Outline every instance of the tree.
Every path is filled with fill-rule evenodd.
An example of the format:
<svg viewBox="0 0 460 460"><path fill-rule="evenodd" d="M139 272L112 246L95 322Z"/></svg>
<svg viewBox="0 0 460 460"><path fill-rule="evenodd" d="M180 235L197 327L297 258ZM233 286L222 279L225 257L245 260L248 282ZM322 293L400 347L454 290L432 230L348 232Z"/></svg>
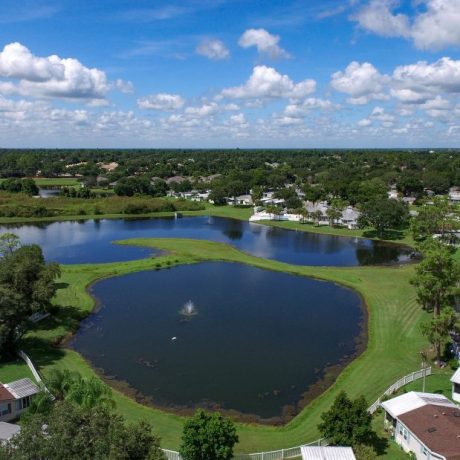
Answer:
<svg viewBox="0 0 460 460"><path fill-rule="evenodd" d="M356 446L354 446L354 453L356 457L356 460L377 460L377 454L375 450L372 446L360 444Z"/></svg>
<svg viewBox="0 0 460 460"><path fill-rule="evenodd" d="M372 421L372 416L368 413L366 400L362 396L352 401L343 390L338 395L330 409L321 415L322 422L317 426L322 435L333 445L354 446L360 444L368 444L375 435L371 425Z"/></svg>
<svg viewBox="0 0 460 460"><path fill-rule="evenodd" d="M212 189L211 193L209 195L209 200L213 202L216 205L221 206L219 205L224 205L227 203L226 200L226 194L224 189L220 187L217 187Z"/></svg>
<svg viewBox="0 0 460 460"><path fill-rule="evenodd" d="M326 214L329 220L329 224L333 227L342 216L342 212L344 207L344 205L341 201L337 200L333 200L331 204L328 208L326 212Z"/></svg>
<svg viewBox="0 0 460 460"><path fill-rule="evenodd" d="M415 277L410 282L415 286L418 303L428 311L432 311L435 317L439 315L442 308L454 305L455 297L460 291L458 284L460 280L460 267L458 262L454 258L449 248L440 242L434 239L430 239L421 245L421 249L423 253L423 260L417 265Z"/></svg>
<svg viewBox="0 0 460 460"><path fill-rule="evenodd" d="M12 233L3 233L0 237L0 256L5 257L13 254L14 251L19 247L21 243L19 237Z"/></svg>
<svg viewBox="0 0 460 460"><path fill-rule="evenodd" d="M86 409L90 409L96 407L106 407L111 409L115 407L115 403L112 397L112 392L110 388L98 379L94 377L88 378L84 378L78 376L69 389L65 398L66 400L71 401Z"/></svg>
<svg viewBox="0 0 460 460"><path fill-rule="evenodd" d="M93 377L87 378L82 377L78 372L72 372L67 369L62 370L54 369L50 371L46 382L47 386L52 395L58 400L63 401L70 401L86 409L90 409L99 406L106 407L111 409L116 405L112 397L112 391L108 386L103 384L99 379Z"/></svg>
<svg viewBox="0 0 460 460"><path fill-rule="evenodd" d="M0 356L12 354L15 342L27 328L28 319L34 312L47 311L51 308L51 301L56 291L56 285L54 281L60 274L59 266L54 263L46 263L40 247L36 245L26 245L12 250L6 257L0 257Z"/></svg>
<svg viewBox="0 0 460 460"><path fill-rule="evenodd" d="M229 460L233 458L233 446L238 442L238 438L234 424L229 420L224 418L218 413L207 413L200 409L196 412L194 416L186 421L184 427L180 452L183 460Z"/></svg>
<svg viewBox="0 0 460 460"><path fill-rule="evenodd" d="M422 324L422 332L428 339L435 349L436 359L438 363L440 362L443 349L445 345L449 340L449 332L458 330L458 318L456 313L452 308L448 307L442 310L439 315L434 317L429 321Z"/></svg>
<svg viewBox="0 0 460 460"><path fill-rule="evenodd" d="M404 203L396 200L384 198L385 199L380 199L369 201L362 205L361 212L359 219L359 226L362 228L369 226L375 228L379 237L383 237L386 230L393 228L399 228L408 222L409 212L407 205Z"/></svg>
<svg viewBox="0 0 460 460"><path fill-rule="evenodd" d="M411 221L411 229L414 239L419 240L423 240L432 236L435 234L439 234L442 241L450 242L453 231L459 228L459 222L454 218L455 207L450 204L447 197L434 197L432 203L423 205L416 216Z"/></svg>
<svg viewBox="0 0 460 460"><path fill-rule="evenodd" d="M133 425L126 425L122 417L114 414L104 408L98 407L87 410L67 402L56 402L49 414L36 413L25 418L20 433L4 445L0 445L0 458L4 457L12 460L35 459L64 459L69 460L92 459L135 460L163 460L165 457L159 446L159 440L152 432L151 426L144 421Z"/></svg>
<svg viewBox="0 0 460 460"><path fill-rule="evenodd" d="M311 215L313 219L316 223L317 226L321 225L320 224L321 219L323 216L323 215L322 211L318 210L313 212L312 211Z"/></svg>

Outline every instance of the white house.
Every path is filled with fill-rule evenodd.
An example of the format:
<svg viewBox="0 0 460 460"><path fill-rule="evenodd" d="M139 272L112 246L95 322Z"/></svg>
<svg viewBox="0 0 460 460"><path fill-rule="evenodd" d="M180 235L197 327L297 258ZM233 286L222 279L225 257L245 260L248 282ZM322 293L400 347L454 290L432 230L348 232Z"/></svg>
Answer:
<svg viewBox="0 0 460 460"><path fill-rule="evenodd" d="M341 224L348 227L348 229L354 229L358 228L358 219L361 213L349 205L347 208L342 211L342 216L340 220Z"/></svg>
<svg viewBox="0 0 460 460"><path fill-rule="evenodd" d="M414 453L416 460L460 460L460 408L444 396L439 394L410 392L383 402L381 405L385 412L385 427L392 432L395 442L401 446L404 451Z"/></svg>
<svg viewBox="0 0 460 460"><path fill-rule="evenodd" d="M397 200L398 198L398 192L396 186L393 185L387 193L389 199L393 199Z"/></svg>
<svg viewBox="0 0 460 460"><path fill-rule="evenodd" d="M0 422L7 422L18 418L23 411L30 405L31 400L40 390L29 378L25 378L6 384L0 384Z"/></svg>
<svg viewBox="0 0 460 460"><path fill-rule="evenodd" d="M452 383L452 399L457 402L460 402L460 366L453 375L450 380Z"/></svg>
<svg viewBox="0 0 460 460"><path fill-rule="evenodd" d="M302 446L301 448L302 460L356 460L356 458L351 447L335 447L329 446L325 447L321 446Z"/></svg>
<svg viewBox="0 0 460 460"><path fill-rule="evenodd" d="M329 207L327 202L323 201L312 203L314 202L306 201L306 207L307 211L311 214L318 213L319 219L313 218L308 219L311 221L318 221L319 225L329 225L329 219L326 214Z"/></svg>
<svg viewBox="0 0 460 460"><path fill-rule="evenodd" d="M449 200L453 203L460 203L460 188L458 187L453 187L449 189Z"/></svg>
<svg viewBox="0 0 460 460"><path fill-rule="evenodd" d="M253 200L251 195L249 194L244 194L246 195L241 195L236 197L235 200L235 204L238 205L252 206L253 204Z"/></svg>

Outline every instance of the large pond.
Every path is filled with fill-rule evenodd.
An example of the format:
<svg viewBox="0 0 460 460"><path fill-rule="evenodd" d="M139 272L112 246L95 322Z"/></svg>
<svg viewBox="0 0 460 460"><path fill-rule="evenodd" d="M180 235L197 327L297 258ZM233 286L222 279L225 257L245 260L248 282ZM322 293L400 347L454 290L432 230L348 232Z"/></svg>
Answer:
<svg viewBox="0 0 460 460"><path fill-rule="evenodd" d="M97 282L91 290L99 302L99 309L85 320L71 345L103 372L115 379L125 381L159 407L176 409L198 405L256 415L264 419L281 416L283 412L295 413L306 390L321 379L326 368L348 362L357 351L357 340L362 332L365 315L360 297L354 292L331 283L236 264L209 262L155 271L140 272ZM191 316L181 315L181 310L190 299L194 305Z"/></svg>
<svg viewBox="0 0 460 460"><path fill-rule="evenodd" d="M18 234L24 243L36 243L41 245L47 258L62 263L94 263L130 260L149 256L153 250L115 245L111 241L123 239L141 237L162 237L203 239L229 243L242 250L258 256L294 264L325 266L349 266L379 264L402 263L409 261L411 252L409 248L394 244L366 239L343 237L288 230L232 219L212 217L189 217L180 219L168 218L71 221L39 224L39 225L16 225L0 226L0 232L9 231Z"/></svg>

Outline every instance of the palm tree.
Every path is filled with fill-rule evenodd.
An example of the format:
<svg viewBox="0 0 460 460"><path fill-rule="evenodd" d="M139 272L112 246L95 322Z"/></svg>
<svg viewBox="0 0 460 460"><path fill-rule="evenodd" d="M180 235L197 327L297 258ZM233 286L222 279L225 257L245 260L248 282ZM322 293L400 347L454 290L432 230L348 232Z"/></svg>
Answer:
<svg viewBox="0 0 460 460"><path fill-rule="evenodd" d="M112 397L112 390L98 379L93 377L89 378L80 378L71 386L66 398L66 399L75 403L85 409L90 409L96 407L105 407L111 409L115 408L115 402Z"/></svg>
<svg viewBox="0 0 460 460"><path fill-rule="evenodd" d="M52 395L58 400L64 400L67 394L72 386L78 378L80 378L79 374L71 372L67 369L63 370L57 369L52 369L49 373L46 381L46 385Z"/></svg>

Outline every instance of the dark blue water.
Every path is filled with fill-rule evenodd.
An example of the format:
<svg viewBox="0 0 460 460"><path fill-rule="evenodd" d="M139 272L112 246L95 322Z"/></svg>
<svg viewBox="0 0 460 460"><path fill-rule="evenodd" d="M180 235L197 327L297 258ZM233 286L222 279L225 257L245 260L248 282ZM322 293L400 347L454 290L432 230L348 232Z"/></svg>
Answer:
<svg viewBox="0 0 460 460"><path fill-rule="evenodd" d="M294 264L324 266L351 266L377 264L404 263L410 259L410 249L393 244L365 239L343 237L287 230L239 220L211 217L190 217L179 219L167 218L155 219L67 221L34 225L0 226L0 232L8 231L16 233L24 243L37 243L43 248L46 258L63 263L92 263L122 261L146 257L152 254L152 250L140 248L113 245L111 241L139 237L169 237L203 239L228 243L253 255Z"/></svg>
<svg viewBox="0 0 460 460"><path fill-rule="evenodd" d="M324 368L350 359L356 349L356 339L362 330L363 312L360 298L356 293L331 283L236 264L209 262L201 264L175 267L168 270L141 272L100 281L93 286L92 292L100 302L99 310L82 323L82 327L73 340L73 346L97 367L118 379L124 380L147 397L157 406L170 408L203 406L257 415L263 418L280 417L287 405L297 410L297 404L308 387L320 379ZM197 314L186 321L179 311L189 299L197 308Z"/></svg>

